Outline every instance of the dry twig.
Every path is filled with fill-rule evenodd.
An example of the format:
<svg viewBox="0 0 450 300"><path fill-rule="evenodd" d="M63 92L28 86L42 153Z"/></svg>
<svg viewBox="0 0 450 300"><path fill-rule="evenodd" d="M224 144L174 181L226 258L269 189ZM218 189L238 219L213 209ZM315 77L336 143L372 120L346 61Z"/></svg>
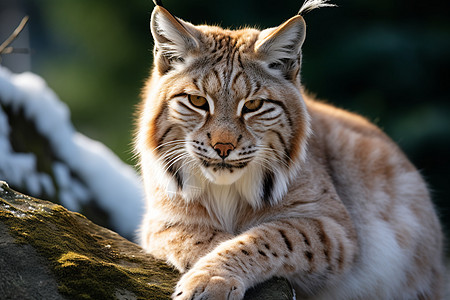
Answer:
<svg viewBox="0 0 450 300"><path fill-rule="evenodd" d="M29 53L28 49L14 48L9 46L19 35L21 33L25 26L28 21L29 17L25 16L21 21L14 31L0 46L0 55L14 53Z"/></svg>

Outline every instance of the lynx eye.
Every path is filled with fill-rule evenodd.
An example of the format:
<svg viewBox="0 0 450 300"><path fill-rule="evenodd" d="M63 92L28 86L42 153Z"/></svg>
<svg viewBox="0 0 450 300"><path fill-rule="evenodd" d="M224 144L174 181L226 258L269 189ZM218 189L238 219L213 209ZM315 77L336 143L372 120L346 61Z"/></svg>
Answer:
<svg viewBox="0 0 450 300"><path fill-rule="evenodd" d="M256 99L258 100L250 100L246 102L245 103L243 107L243 113L247 113L252 112L259 110L262 106L264 101L260 99Z"/></svg>
<svg viewBox="0 0 450 300"><path fill-rule="evenodd" d="M193 95L188 95L189 102L195 107L205 110L208 110L209 108L208 102L205 97Z"/></svg>

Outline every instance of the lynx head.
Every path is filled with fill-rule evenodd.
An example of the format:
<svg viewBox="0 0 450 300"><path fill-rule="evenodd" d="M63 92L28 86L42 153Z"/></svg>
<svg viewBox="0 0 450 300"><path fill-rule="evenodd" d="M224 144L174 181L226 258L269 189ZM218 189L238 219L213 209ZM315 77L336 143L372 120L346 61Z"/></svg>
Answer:
<svg viewBox="0 0 450 300"><path fill-rule="evenodd" d="M229 30L211 26L195 26L174 16L158 4L152 13L151 30L155 43L153 72L145 90L137 141L138 151L141 155L143 172L157 172L157 181L170 193L183 196L188 202L200 197L213 189L234 189L242 199L256 207L277 202L286 192L289 179L295 174L305 157L306 142L309 131L309 117L302 98L300 80L301 47L305 37L305 23L301 15L296 15L279 26L261 31L254 29Z"/></svg>

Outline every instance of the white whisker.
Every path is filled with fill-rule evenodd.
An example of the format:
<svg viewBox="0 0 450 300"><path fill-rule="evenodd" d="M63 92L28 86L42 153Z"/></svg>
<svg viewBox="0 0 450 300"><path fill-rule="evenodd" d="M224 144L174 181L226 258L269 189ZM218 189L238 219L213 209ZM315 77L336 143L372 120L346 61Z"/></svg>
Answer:
<svg viewBox="0 0 450 300"><path fill-rule="evenodd" d="M172 145L177 144L175 145L180 145L189 144L189 142L185 140L171 140L173 141L169 141L161 144L154 149L152 150L157 150L166 146Z"/></svg>
<svg viewBox="0 0 450 300"><path fill-rule="evenodd" d="M274 157L276 158L275 162L277 162L284 166L284 167L289 168L289 164L285 161L287 159L293 163L293 161L285 152L280 150L267 147L258 146L257 149L262 151L260 152L262 152L259 156L267 159L271 161ZM269 152L273 153L275 155L273 156L269 156Z"/></svg>

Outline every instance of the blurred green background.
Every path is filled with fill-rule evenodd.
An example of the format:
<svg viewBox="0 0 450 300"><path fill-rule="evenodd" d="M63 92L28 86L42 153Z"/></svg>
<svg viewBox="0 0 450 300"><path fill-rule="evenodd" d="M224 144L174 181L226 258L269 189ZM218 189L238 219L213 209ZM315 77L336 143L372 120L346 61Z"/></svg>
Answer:
<svg viewBox="0 0 450 300"><path fill-rule="evenodd" d="M311 12L304 17L307 23L307 37L303 49L303 82L308 90L336 105L362 114L383 128L400 146L420 170L429 184L443 220L449 229L450 189L450 31L449 1L363 0L336 0L337 8L325 8ZM14 6L18 12L15 24L19 22L21 13L30 15L31 19L27 29L31 47L30 70L43 77L59 96L70 107L75 127L85 134L104 143L125 161L132 164L131 145L135 106L139 101L139 92L152 64L152 42L148 24L153 4L150 0L76 0L0 0L0 9ZM277 26L297 12L303 1L285 0L239 0L219 1L193 0L164 0L165 7L178 16L195 24L206 23L235 28L247 25L261 28Z"/></svg>

